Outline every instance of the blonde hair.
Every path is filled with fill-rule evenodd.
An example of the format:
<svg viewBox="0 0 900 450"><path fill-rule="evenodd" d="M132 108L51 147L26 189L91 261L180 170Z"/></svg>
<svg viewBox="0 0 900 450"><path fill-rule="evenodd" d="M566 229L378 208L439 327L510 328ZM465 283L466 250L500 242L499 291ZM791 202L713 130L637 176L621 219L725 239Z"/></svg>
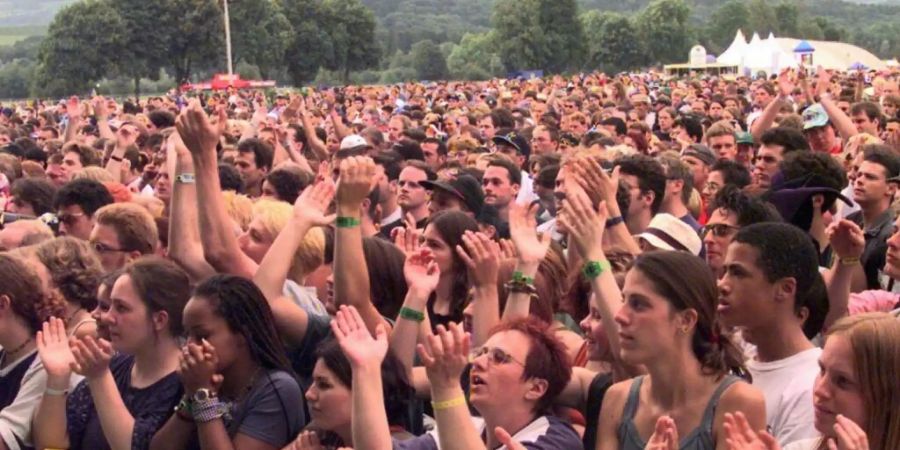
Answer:
<svg viewBox="0 0 900 450"><path fill-rule="evenodd" d="M118 182L111 173L104 168L97 166L86 166L81 171L77 172L72 175L72 180L81 179L89 179L101 183L101 184L105 183Z"/></svg>
<svg viewBox="0 0 900 450"><path fill-rule="evenodd" d="M240 228L243 232L249 229L249 225L253 218L254 214L254 205L251 199L244 195L228 190L230 191L223 191L221 195L225 203L225 208L228 215Z"/></svg>
<svg viewBox="0 0 900 450"><path fill-rule="evenodd" d="M900 320L889 313L865 313L846 317L836 322L828 332L828 338L838 335L847 339L853 351L852 361L866 407L866 423L864 429L872 449L900 449L900 411L895 410L900 403L900 386L897 382L897 374L900 374Z"/></svg>
<svg viewBox="0 0 900 450"><path fill-rule="evenodd" d="M318 268L324 262L325 238L323 230L319 228L312 228L303 239L294 255L289 273L289 277L298 283L302 282L303 278ZM285 202L263 199L253 205L253 218L259 220L265 233L273 241L288 223L293 213L293 206Z"/></svg>

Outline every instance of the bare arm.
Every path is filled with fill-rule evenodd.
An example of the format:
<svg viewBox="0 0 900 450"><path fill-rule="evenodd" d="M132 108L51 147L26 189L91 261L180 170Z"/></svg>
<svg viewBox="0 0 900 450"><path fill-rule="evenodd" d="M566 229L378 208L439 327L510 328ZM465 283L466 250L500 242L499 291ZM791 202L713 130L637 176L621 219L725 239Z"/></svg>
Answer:
<svg viewBox="0 0 900 450"><path fill-rule="evenodd" d="M466 264L470 280L473 280L474 288L474 295L472 301L472 339L473 345L478 346L485 342L489 336L490 330L500 322L499 303L497 284L500 259L500 249L497 243L481 233L466 232L462 238L464 249L461 245L455 249L458 255Z"/></svg>
<svg viewBox="0 0 900 450"><path fill-rule="evenodd" d="M307 144L320 161L328 161L330 157L326 144L320 139L316 133L316 129L313 124L305 105L305 101L301 99L300 106L300 115L303 126L304 133L306 137Z"/></svg>
<svg viewBox="0 0 900 450"><path fill-rule="evenodd" d="M857 278L865 279L865 274L859 259L865 249L865 235L858 225L848 220L844 219L829 226L827 232L833 249L838 257L829 272L823 277L827 287L829 303L829 307L823 327L825 331L835 322L848 314L848 304L853 282Z"/></svg>
<svg viewBox="0 0 900 450"><path fill-rule="evenodd" d="M98 378L87 380L104 435L111 448L115 450L128 450L132 448L132 438L136 421L127 408L123 401L111 372L107 369L105 374Z"/></svg>
<svg viewBox="0 0 900 450"><path fill-rule="evenodd" d="M332 107L330 113L330 115L336 136L340 139L342 139L347 136L353 134L351 129L347 127L342 118L337 112L336 108Z"/></svg>

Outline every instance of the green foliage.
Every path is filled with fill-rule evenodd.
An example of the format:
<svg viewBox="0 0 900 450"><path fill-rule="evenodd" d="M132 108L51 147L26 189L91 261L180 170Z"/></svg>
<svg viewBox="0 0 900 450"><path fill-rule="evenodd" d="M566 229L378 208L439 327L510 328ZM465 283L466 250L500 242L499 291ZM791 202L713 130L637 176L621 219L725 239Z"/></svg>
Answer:
<svg viewBox="0 0 900 450"><path fill-rule="evenodd" d="M723 4L713 12L708 23L704 36L703 44L711 53L720 53L726 49L732 41L738 29L742 29L745 33L752 29L749 22L749 12L745 3L740 0L729 0Z"/></svg>
<svg viewBox="0 0 900 450"><path fill-rule="evenodd" d="M458 45L454 46L447 59L448 68L452 79L473 80L482 80L501 75L504 69L499 55L492 46L496 38L490 33L473 34L469 33L464 36Z"/></svg>
<svg viewBox="0 0 900 450"><path fill-rule="evenodd" d="M688 26L688 21L690 14L690 7L682 0L654 0L643 10L639 14L636 20L640 34L646 46L647 55L652 62L662 63L679 62L683 61L693 43L693 39Z"/></svg>
<svg viewBox="0 0 900 450"><path fill-rule="evenodd" d="M7 62L18 59L36 60L44 37L43 35L36 35L18 41L11 45L0 47L0 62Z"/></svg>
<svg viewBox="0 0 900 450"><path fill-rule="evenodd" d="M779 31L776 29L777 23L774 9L769 4L767 0L751 0L747 5L749 16L749 25L752 30L760 34L761 38L765 38L769 33Z"/></svg>
<svg viewBox="0 0 900 450"><path fill-rule="evenodd" d="M10 98L15 99L24 98L29 96L31 91L30 84L36 69L36 62L32 60L27 60L17 59L9 63L0 65L0 99L6 99Z"/></svg>
<svg viewBox="0 0 900 450"><path fill-rule="evenodd" d="M492 19L496 39L495 44L505 67L509 71L533 69L541 69L555 73L573 69L579 66L584 54L584 35L577 13L577 4L575 0L499 0L495 3Z"/></svg>
<svg viewBox="0 0 900 450"><path fill-rule="evenodd" d="M282 0L282 9L286 17L293 27L294 35L286 48L285 65L293 83L298 86L313 80L328 56L332 51L332 44L324 26L320 25L324 20L318 0Z"/></svg>
<svg viewBox="0 0 900 450"><path fill-rule="evenodd" d="M582 16L588 47L588 53L585 69L590 70L599 69L608 73L615 73L630 69L636 69L642 65L645 52L636 28L628 18L618 13L590 11Z"/></svg>
<svg viewBox="0 0 900 450"><path fill-rule="evenodd" d="M410 51L413 67L416 71L419 79L428 80L439 80L446 79L448 74L448 70L445 58L440 49L433 41L427 40L416 43L413 45Z"/></svg>
<svg viewBox="0 0 900 450"><path fill-rule="evenodd" d="M373 13L358 0L324 0L321 6L323 14L325 29L331 43L331 51L325 60L324 68L342 72L344 81L349 80L349 72L376 67L380 60L380 48L378 43L375 39L375 31L376 23Z"/></svg>
<svg viewBox="0 0 900 450"><path fill-rule="evenodd" d="M234 61L244 61L259 68L259 77L269 78L274 71L278 69L284 60L289 45L294 35L294 30L291 23L282 11L281 6L269 0L246 1L229 2L229 13L231 20L231 27Z"/></svg>
<svg viewBox="0 0 900 450"><path fill-rule="evenodd" d="M170 33L167 42L167 64L172 70L175 80L180 84L187 82L195 68L206 68L224 61L224 52L223 21L222 12L214 0L171 0L170 7L171 18L179 18L170 21L168 26Z"/></svg>

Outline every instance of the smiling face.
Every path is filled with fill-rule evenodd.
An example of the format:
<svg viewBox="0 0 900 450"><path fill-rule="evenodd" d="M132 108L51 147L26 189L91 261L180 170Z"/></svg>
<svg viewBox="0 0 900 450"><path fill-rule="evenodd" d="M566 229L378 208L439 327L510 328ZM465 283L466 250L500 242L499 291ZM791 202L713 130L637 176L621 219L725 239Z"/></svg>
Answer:
<svg viewBox="0 0 900 450"><path fill-rule="evenodd" d="M613 356L610 352L610 348L607 336L602 322L602 318L599 310L592 306L589 313L580 323L580 327L584 334L588 352L588 359L594 361L613 361Z"/></svg>
<svg viewBox="0 0 900 450"><path fill-rule="evenodd" d="M815 428L826 437L835 437L834 426L836 422L836 417L839 413L851 420L865 430L866 426L866 409L861 385L854 366L854 354L849 340L841 335L833 335L827 339L819 360L820 372L817 377L814 386L813 397L815 416Z"/></svg>

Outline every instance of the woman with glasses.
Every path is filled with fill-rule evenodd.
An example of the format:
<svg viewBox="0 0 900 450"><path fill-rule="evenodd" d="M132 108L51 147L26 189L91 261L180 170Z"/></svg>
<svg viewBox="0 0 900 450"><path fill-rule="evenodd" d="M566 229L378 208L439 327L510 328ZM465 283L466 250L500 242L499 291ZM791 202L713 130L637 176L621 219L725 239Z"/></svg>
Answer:
<svg viewBox="0 0 900 450"><path fill-rule="evenodd" d="M384 407L379 366L388 349L387 335L381 330L372 338L354 309L344 307L331 327L352 365L354 385L352 400L352 435L355 448L433 449L456 450L495 449L511 436L532 450L582 449L581 440L569 424L549 414L547 409L571 377L571 366L562 344L544 323L531 318L504 323L494 328L483 346L470 351L470 336L456 323L438 327L437 334L429 334L418 348L419 355L426 367L437 428L427 434L402 442L392 441ZM468 366L470 387L467 399L459 380ZM473 417L468 406L473 407L481 417Z"/></svg>

